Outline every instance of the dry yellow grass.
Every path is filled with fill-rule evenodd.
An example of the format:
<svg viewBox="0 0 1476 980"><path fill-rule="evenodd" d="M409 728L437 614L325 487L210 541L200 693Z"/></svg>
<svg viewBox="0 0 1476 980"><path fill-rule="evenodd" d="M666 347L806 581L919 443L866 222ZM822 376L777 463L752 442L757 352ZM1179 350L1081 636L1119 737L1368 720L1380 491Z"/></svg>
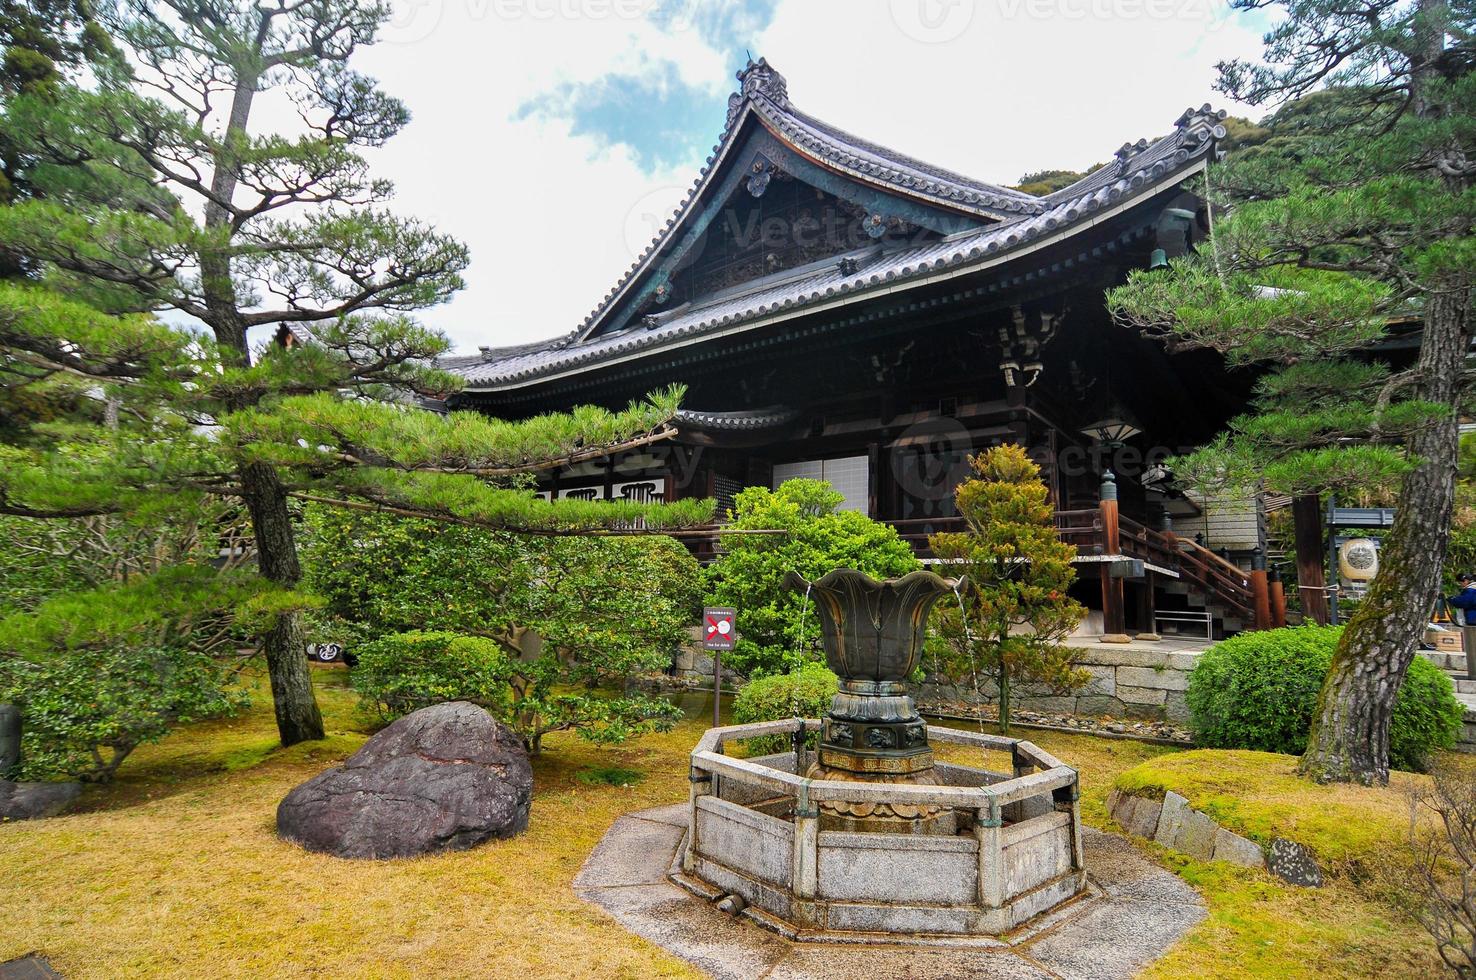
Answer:
<svg viewBox="0 0 1476 980"><path fill-rule="evenodd" d="M328 744L271 753L272 725L269 704L235 720L195 726L129 760L120 783L88 801L92 812L51 820L0 827L0 960L39 949L69 978L148 976L288 976L691 977L701 973L629 933L574 896L569 886L584 858L619 813L678 800L686 793L685 769L671 764L698 737L696 724L616 750L600 749L571 738L552 739L552 752L535 764L537 791L530 830L521 837L459 854L383 862L349 862L305 852L274 836L275 805L291 787L353 751L364 740L346 692L330 684L320 690L333 738ZM588 786L575 777L580 768L614 764L651 773L633 789Z"/></svg>
<svg viewBox="0 0 1476 980"><path fill-rule="evenodd" d="M709 717L699 710L673 732L602 750L570 736L554 736L535 766L536 792L528 833L464 853L390 862L350 862L309 854L274 837L275 804L291 787L354 751L369 731L337 671L319 671L320 695L332 736L327 742L276 751L270 708L265 699L241 718L193 726L129 759L117 784L88 798L84 813L0 829L0 960L33 950L44 952L67 977L403 976L558 977L692 977L698 971L626 931L572 894L571 881L591 849L619 814L681 800L687 794L685 756ZM1433 961L1417 954L1422 938L1349 891L1301 892L1222 866L1182 865L1179 870L1205 893L1213 915L1152 971L1154 977L1285 975L1368 976L1382 960L1389 976ZM1025 732L1083 773L1083 814L1089 823L1106 827L1105 796L1119 775L1170 750L1130 742ZM578 774L594 767L621 767L647 774L631 789L584 782ZM1273 948L1306 958L1297 963L1268 955Z"/></svg>

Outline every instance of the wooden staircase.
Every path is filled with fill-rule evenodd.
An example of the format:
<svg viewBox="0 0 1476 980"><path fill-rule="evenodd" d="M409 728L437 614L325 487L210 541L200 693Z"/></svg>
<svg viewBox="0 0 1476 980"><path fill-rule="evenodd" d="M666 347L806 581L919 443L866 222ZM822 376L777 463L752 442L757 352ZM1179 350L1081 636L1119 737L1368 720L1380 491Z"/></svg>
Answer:
<svg viewBox="0 0 1476 980"><path fill-rule="evenodd" d="M1267 628L1280 624L1271 588L1263 572L1248 572L1190 539L1150 528L1132 519L1098 507L1056 511L1056 529L1062 540L1075 546L1084 566L1101 563L1096 559L1140 560L1150 575L1152 587L1168 595L1183 595L1188 609L1207 612L1213 633L1219 636L1248 629ZM958 516L890 521L921 557L928 558L927 537L934 532L963 530L964 522ZM1108 522L1116 520L1117 549L1109 550ZM1258 614L1258 589L1264 589L1264 610Z"/></svg>

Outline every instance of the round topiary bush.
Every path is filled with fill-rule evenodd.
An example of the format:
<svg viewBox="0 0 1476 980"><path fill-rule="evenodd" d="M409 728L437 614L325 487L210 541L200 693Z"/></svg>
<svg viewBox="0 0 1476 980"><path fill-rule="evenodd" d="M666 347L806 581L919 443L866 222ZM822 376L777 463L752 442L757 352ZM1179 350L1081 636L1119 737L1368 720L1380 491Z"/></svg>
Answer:
<svg viewBox="0 0 1476 980"><path fill-rule="evenodd" d="M1190 678L1187 696L1196 743L1203 747L1247 749L1298 755L1304 752L1320 691L1341 635L1342 627L1305 626L1246 633L1216 644L1202 654ZM1416 656L1395 702L1390 735L1390 766L1423 772L1432 750L1453 748L1464 715L1450 679L1430 662Z"/></svg>
<svg viewBox="0 0 1476 980"><path fill-rule="evenodd" d="M358 661L351 673L351 686L367 704L372 705L384 719L391 720L432 704L453 701L469 701L499 715L509 699L510 660L493 640L443 631L413 631L384 636L359 648Z"/></svg>
<svg viewBox="0 0 1476 980"><path fill-rule="evenodd" d="M734 703L734 718L742 724L799 717L810 718L822 717L829 712L832 699L838 689L838 676L820 663L807 662L791 673L770 675L750 682L741 689ZM749 753L757 755L786 751L789 747L789 736L775 735L749 739L747 746Z"/></svg>

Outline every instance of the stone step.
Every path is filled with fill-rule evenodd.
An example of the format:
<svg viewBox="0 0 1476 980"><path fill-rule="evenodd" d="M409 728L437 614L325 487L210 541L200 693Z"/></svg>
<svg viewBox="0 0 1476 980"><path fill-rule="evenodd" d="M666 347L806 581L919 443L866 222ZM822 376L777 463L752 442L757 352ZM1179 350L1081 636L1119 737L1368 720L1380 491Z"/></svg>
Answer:
<svg viewBox="0 0 1476 980"><path fill-rule="evenodd" d="M1441 651L1420 649L1419 654L1442 669L1458 673L1464 676L1467 669L1467 661L1464 653L1454 653Z"/></svg>

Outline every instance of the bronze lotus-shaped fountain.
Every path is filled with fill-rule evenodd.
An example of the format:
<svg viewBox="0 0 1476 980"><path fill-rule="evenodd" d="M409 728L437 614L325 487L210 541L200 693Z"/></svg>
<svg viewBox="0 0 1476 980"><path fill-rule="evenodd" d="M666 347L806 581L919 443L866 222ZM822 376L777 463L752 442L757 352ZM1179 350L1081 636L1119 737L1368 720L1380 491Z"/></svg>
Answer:
<svg viewBox="0 0 1476 980"><path fill-rule="evenodd" d="M809 592L820 616L827 664L841 679L828 716L824 719L817 762L809 774L815 778L934 784L933 761L925 724L906 690L906 679L920 664L929 611L937 600L960 586L962 580L948 580L925 570L882 582L852 569L838 569L811 583L793 571L784 579L787 587ZM952 833L943 811L927 807L840 803L827 805L821 819L828 829L885 829L929 833Z"/></svg>

